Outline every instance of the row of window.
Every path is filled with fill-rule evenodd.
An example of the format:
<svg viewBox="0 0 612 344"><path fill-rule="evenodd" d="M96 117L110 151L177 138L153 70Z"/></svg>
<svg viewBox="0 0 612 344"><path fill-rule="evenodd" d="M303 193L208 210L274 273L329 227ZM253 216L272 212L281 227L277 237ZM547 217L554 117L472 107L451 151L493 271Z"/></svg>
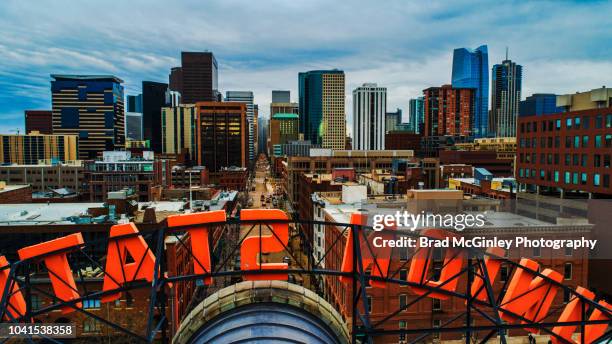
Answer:
<svg viewBox="0 0 612 344"><path fill-rule="evenodd" d="M592 182L592 186L608 188L610 187L610 174L602 174L596 173L592 174L592 178L589 177L589 173L583 172L571 172L567 171L563 173L563 183L569 185L571 184L576 185L589 185L589 178ZM561 174L559 171L553 171L539 170L539 179L543 181L554 181L555 183L559 183ZM535 169L521 169L519 171L519 177L530 178L537 178L538 176Z"/></svg>
<svg viewBox="0 0 612 344"><path fill-rule="evenodd" d="M568 117L564 120L566 129L590 129L590 116L575 116L573 117ZM540 131L543 132L561 130L562 124L562 119L555 119L557 120L541 121L540 124ZM595 115L595 129L608 128L612 128L612 114L605 115L605 124L603 115ZM533 121L535 122L520 123L519 129L521 133L538 132L538 121Z"/></svg>
<svg viewBox="0 0 612 344"><path fill-rule="evenodd" d="M577 135L575 136L565 136L565 141L564 148L589 148L590 136L586 135L581 136ZM561 148L561 136L556 136L554 137L540 137L539 148ZM602 147L611 148L612 146L612 134L607 134L605 135L597 135L593 136L594 148L604 148ZM521 138L519 141L519 148L538 148L538 142L536 137L530 138Z"/></svg>
<svg viewBox="0 0 612 344"><path fill-rule="evenodd" d="M588 167L589 154L565 153L564 156L564 166L575 166ZM592 166L596 168L610 168L611 164L611 154L592 154ZM556 153L539 153L539 164L556 165L560 165L560 154ZM537 157L537 153L519 153L519 163L534 164L538 163Z"/></svg>

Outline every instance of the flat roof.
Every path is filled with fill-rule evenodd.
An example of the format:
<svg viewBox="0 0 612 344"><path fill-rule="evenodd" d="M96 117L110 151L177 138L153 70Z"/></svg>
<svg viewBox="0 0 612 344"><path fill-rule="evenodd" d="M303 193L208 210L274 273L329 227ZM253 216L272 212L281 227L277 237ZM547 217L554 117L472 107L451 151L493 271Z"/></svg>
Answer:
<svg viewBox="0 0 612 344"><path fill-rule="evenodd" d="M16 184L14 185L5 185L5 187L1 189L0 188L0 193L13 191L16 190L29 187L31 185L27 184Z"/></svg>
<svg viewBox="0 0 612 344"><path fill-rule="evenodd" d="M50 76L57 81L62 80L86 80L91 81L98 80L102 81L103 80L109 80L114 81L119 83L123 83L124 81L116 76L110 75L84 75L62 74L51 74Z"/></svg>
<svg viewBox="0 0 612 344"><path fill-rule="evenodd" d="M80 216L86 214L88 208L101 208L105 203L39 203L17 204L4 204L0 205L0 226L15 225L30 225L53 224L72 224L71 221L66 220L67 217L74 216Z"/></svg>

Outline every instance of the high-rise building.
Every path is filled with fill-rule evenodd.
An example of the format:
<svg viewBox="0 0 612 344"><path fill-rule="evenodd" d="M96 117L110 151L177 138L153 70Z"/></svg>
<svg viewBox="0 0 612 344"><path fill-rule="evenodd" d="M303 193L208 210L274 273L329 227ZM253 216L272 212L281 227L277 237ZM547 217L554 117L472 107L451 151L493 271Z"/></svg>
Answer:
<svg viewBox="0 0 612 344"><path fill-rule="evenodd" d="M269 121L268 119L263 117L259 117L258 120L258 150L261 155L262 153L267 155L267 151L268 129Z"/></svg>
<svg viewBox="0 0 612 344"><path fill-rule="evenodd" d="M142 113L134 112L126 112L125 115L126 140L133 141L139 141L143 140L143 134L142 136L143 126L143 117Z"/></svg>
<svg viewBox="0 0 612 344"><path fill-rule="evenodd" d="M563 107L556 107L556 101L557 95L553 94L533 94L533 95L526 97L526 99L520 102L519 107L519 116L543 115L548 114L558 113L563 111Z"/></svg>
<svg viewBox="0 0 612 344"><path fill-rule="evenodd" d="M455 88L450 85L444 85L440 87L432 87L424 90L424 110L425 116L423 136L436 136L440 135L461 136L472 136L475 105L475 89L471 88Z"/></svg>
<svg viewBox="0 0 612 344"><path fill-rule="evenodd" d="M197 120L197 135L198 165L205 166L212 172L219 172L222 168L233 167L247 167L248 155L248 132L246 116L246 104L238 102L196 102Z"/></svg>
<svg viewBox="0 0 612 344"><path fill-rule="evenodd" d="M409 100L409 123L411 130L415 133L421 133L424 129L424 97L417 97Z"/></svg>
<svg viewBox="0 0 612 344"><path fill-rule="evenodd" d="M256 149L255 144L255 140L256 132L255 134L254 101L254 96L252 91L226 91L225 101L232 102L240 102L246 104L247 113L248 137L249 138L248 145L248 157L249 161L253 161L255 158L255 153Z"/></svg>
<svg viewBox="0 0 612 344"><path fill-rule="evenodd" d="M510 60L506 59L500 64L494 65L492 69L491 102L491 115L489 119L489 132L497 137L511 137L516 136L516 124L519 111L519 104L521 97L522 71L522 66L518 65Z"/></svg>
<svg viewBox="0 0 612 344"><path fill-rule="evenodd" d="M181 154L187 150L192 163L197 161L197 147L196 124L196 108L194 104L182 104L172 107L166 107L162 108L161 124L162 144L162 153L167 154Z"/></svg>
<svg viewBox="0 0 612 344"><path fill-rule="evenodd" d="M286 114L278 113L273 115L270 121L270 145L273 151L272 152L275 157L281 155L281 145L287 144L290 141L296 141L299 137L299 117L297 114L287 113Z"/></svg>
<svg viewBox="0 0 612 344"><path fill-rule="evenodd" d="M324 148L344 150L346 141L345 89L345 76L343 71L336 69L332 70L319 70L299 73L299 103L300 131L303 135L305 140L310 140L314 145L319 144Z"/></svg>
<svg viewBox="0 0 612 344"><path fill-rule="evenodd" d="M181 67L173 67L169 76L170 89L179 92L183 103L190 104L200 101L220 101L218 89L218 67L217 62L212 52L181 52Z"/></svg>
<svg viewBox="0 0 612 344"><path fill-rule="evenodd" d="M126 98L126 112L129 112L142 113L142 94L137 94L139 95L127 95Z"/></svg>
<svg viewBox="0 0 612 344"><path fill-rule="evenodd" d="M402 110L398 108L397 108L395 112L386 112L385 117L385 130L386 132L398 130L398 125L399 127L402 123Z"/></svg>
<svg viewBox="0 0 612 344"><path fill-rule="evenodd" d="M78 141L76 135L48 135L39 133L35 131L27 135L0 135L0 164L34 165L43 162L47 163L73 161L78 159L77 153Z"/></svg>
<svg viewBox="0 0 612 344"><path fill-rule="evenodd" d="M50 75L53 79L51 83L53 120L53 133L59 135L77 135L79 139L79 159L83 160L96 158L103 151L125 148L125 125L123 80L111 75Z"/></svg>
<svg viewBox="0 0 612 344"><path fill-rule="evenodd" d="M272 103L290 103L290 91L288 90L273 90L272 93Z"/></svg>
<svg viewBox="0 0 612 344"><path fill-rule="evenodd" d="M482 45L474 50L470 50L465 48L459 48L454 50L452 72L452 88L475 88L475 107L472 133L476 137L486 137L489 123L488 116L489 78L488 55L488 49L486 45Z"/></svg>
<svg viewBox="0 0 612 344"><path fill-rule="evenodd" d="M41 134L52 134L53 129L52 118L52 111L48 110L25 110L25 126L26 134L30 134L30 133L35 131Z"/></svg>
<svg viewBox="0 0 612 344"><path fill-rule="evenodd" d="M161 114L161 109L166 106L167 102L166 97L168 90L168 84L149 81L143 81L142 85L143 133L143 139L149 141L151 150L157 153L162 153Z"/></svg>
<svg viewBox="0 0 612 344"><path fill-rule="evenodd" d="M374 83L366 83L361 86L353 90L353 135L352 148L355 150L383 150L385 146L386 108L387 88L381 87Z"/></svg>

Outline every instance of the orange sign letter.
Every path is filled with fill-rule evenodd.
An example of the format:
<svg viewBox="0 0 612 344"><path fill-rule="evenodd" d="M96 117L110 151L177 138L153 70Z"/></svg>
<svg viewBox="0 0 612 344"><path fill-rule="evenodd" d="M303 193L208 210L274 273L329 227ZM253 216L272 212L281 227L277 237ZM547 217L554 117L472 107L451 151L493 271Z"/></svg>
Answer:
<svg viewBox="0 0 612 344"><path fill-rule="evenodd" d="M26 314L26 306L25 301L16 281L12 285L7 288L6 284L12 282L9 280L10 272L9 264L4 256L0 256L0 299L6 297L5 303L6 307L6 312L4 316L4 320L11 320L11 317L15 319ZM3 296L5 289L8 293Z"/></svg>

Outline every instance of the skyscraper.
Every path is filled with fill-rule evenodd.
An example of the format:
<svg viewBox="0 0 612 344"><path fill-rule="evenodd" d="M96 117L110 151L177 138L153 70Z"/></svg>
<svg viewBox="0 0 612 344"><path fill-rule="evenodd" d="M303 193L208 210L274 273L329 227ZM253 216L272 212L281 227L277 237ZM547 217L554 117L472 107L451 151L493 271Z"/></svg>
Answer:
<svg viewBox="0 0 612 344"><path fill-rule="evenodd" d="M248 150L247 139L246 104L239 102L196 102L197 120L197 132L198 164L206 167L212 172L217 172L224 168L235 166L238 167L247 167Z"/></svg>
<svg viewBox="0 0 612 344"><path fill-rule="evenodd" d="M162 152L165 154L182 154L185 150L188 151L191 162L197 161L196 118L196 108L194 104L181 104L173 107L166 107L162 108L161 123L162 145Z"/></svg>
<svg viewBox="0 0 612 344"><path fill-rule="evenodd" d="M112 150L124 148L125 144L124 91L122 84L123 80L111 75L51 75L52 107L53 133L57 135L63 135L67 134L78 135L79 141L78 146L80 160L94 159L105 150Z"/></svg>
<svg viewBox="0 0 612 344"><path fill-rule="evenodd" d="M522 66L518 65L507 58L500 64L494 65L492 69L491 115L489 122L489 130L497 137L516 137L516 126L519 109L519 104L521 97L522 71Z"/></svg>
<svg viewBox="0 0 612 344"><path fill-rule="evenodd" d="M126 140L139 141L143 140L143 127L142 104L142 93L137 95L127 95L126 98L125 128L126 136Z"/></svg>
<svg viewBox="0 0 612 344"><path fill-rule="evenodd" d="M290 91L288 90L273 90L272 93L272 103L290 103Z"/></svg>
<svg viewBox="0 0 612 344"><path fill-rule="evenodd" d="M254 101L254 96L252 91L226 91L225 101L232 102L240 102L246 104L246 111L248 130L248 155L249 161L253 161L255 158L256 147L255 146L255 136Z"/></svg>
<svg viewBox="0 0 612 344"><path fill-rule="evenodd" d="M346 139L345 91L345 76L343 71L335 70L319 70L299 73L299 117L300 131L303 135L305 140L309 140L316 145L320 144L322 148L328 148L340 150L345 149Z"/></svg>
<svg viewBox="0 0 612 344"><path fill-rule="evenodd" d="M181 52L181 67L173 67L169 76L170 85L170 89L181 93L182 103L191 104L200 101L219 101L218 82L218 67L217 62L212 52Z"/></svg>
<svg viewBox="0 0 612 344"><path fill-rule="evenodd" d="M398 108L397 108L395 112L386 112L385 117L385 130L386 132L398 130L402 121L402 110Z"/></svg>
<svg viewBox="0 0 612 344"><path fill-rule="evenodd" d="M432 87L424 90L424 108L425 116L424 131L423 136L441 136L445 135L456 136L470 136L473 125L475 102L475 90L472 88L455 88L450 85L444 85L440 87Z"/></svg>
<svg viewBox="0 0 612 344"><path fill-rule="evenodd" d="M298 140L299 136L299 118L297 114L287 113L278 113L273 115L269 122L270 128L270 145L272 149L272 153L275 157L281 155L281 146L290 142Z"/></svg>
<svg viewBox="0 0 612 344"><path fill-rule="evenodd" d="M142 81L142 111L143 131L142 135L144 140L149 140L151 150L157 153L162 153L161 108L167 105L166 94L168 90L168 84L149 81Z"/></svg>
<svg viewBox="0 0 612 344"><path fill-rule="evenodd" d="M421 133L423 129L424 123L424 97L417 97L409 100L409 123L411 130L415 133Z"/></svg>
<svg viewBox="0 0 612 344"><path fill-rule="evenodd" d="M454 50L452 72L452 88L475 88L475 113L472 128L472 135L476 137L486 137L489 123L488 116L488 112L489 78L488 73L489 69L488 64L488 50L486 45L482 45L474 50L470 50L465 48L459 48Z"/></svg>
<svg viewBox="0 0 612 344"><path fill-rule="evenodd" d="M267 150L268 130L269 120L266 118L260 116L258 119L258 150L261 155L262 153L266 155L268 154Z"/></svg>
<svg viewBox="0 0 612 344"><path fill-rule="evenodd" d="M374 83L366 83L361 86L353 90L353 135L352 148L355 150L383 150L385 146L386 108L387 89L384 87L379 87Z"/></svg>

